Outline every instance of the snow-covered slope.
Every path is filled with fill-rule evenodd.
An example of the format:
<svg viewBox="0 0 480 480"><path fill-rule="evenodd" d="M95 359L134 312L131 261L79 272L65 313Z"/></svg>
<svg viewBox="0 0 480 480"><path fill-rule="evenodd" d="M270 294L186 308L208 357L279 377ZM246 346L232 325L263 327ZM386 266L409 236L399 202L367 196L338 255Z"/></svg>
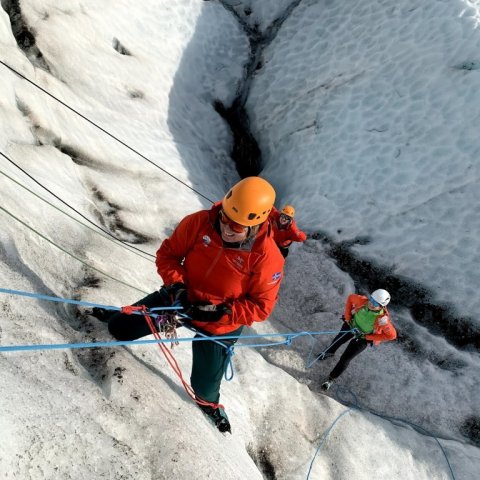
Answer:
<svg viewBox="0 0 480 480"><path fill-rule="evenodd" d="M473 1L358 1L351 2L301 2L284 23L275 40L264 53L264 61L254 80L248 102L252 126L264 153L265 175L274 180L282 200L298 205L298 217L306 227L327 233L336 240L359 241L354 250L361 256L389 268L393 274L419 283L427 288L434 303L454 306L458 314L475 320L480 301L476 291L479 284L478 264L480 257L476 235L480 227L480 218L475 207L480 201L480 164L478 160L480 140L475 127L480 114L479 63L478 57L480 5Z"/></svg>

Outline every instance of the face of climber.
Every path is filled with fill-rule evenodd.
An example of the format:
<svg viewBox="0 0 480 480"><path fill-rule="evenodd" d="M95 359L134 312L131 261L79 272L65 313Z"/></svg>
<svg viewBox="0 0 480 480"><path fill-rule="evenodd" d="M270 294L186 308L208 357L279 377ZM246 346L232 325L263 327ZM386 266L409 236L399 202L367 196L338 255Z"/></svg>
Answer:
<svg viewBox="0 0 480 480"><path fill-rule="evenodd" d="M369 297L369 300L367 304L368 309L372 311L378 311L382 310L382 306L371 297Z"/></svg>
<svg viewBox="0 0 480 480"><path fill-rule="evenodd" d="M220 209L219 218L220 232L223 241L229 243L234 243L241 242L246 239L248 232L249 228L245 226L239 224L233 221Z"/></svg>
<svg viewBox="0 0 480 480"><path fill-rule="evenodd" d="M279 215L279 223L282 224L280 225L285 227L287 226L291 223L292 219L291 217L283 213Z"/></svg>

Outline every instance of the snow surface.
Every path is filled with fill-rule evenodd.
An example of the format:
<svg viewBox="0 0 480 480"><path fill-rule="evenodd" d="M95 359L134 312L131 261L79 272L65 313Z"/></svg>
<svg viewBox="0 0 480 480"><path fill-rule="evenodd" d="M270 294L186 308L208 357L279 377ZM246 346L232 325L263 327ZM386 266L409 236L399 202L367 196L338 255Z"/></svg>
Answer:
<svg viewBox="0 0 480 480"><path fill-rule="evenodd" d="M262 65L253 78L247 106L252 128L263 152L264 175L278 189L277 207L288 201L296 206L301 229L327 234L331 242L353 241L355 254L428 291L431 303L451 306L457 315L476 323L479 247L478 187L480 138L475 128L479 114L478 63L480 1L313 1L261 0L253 1L145 0L141 2L77 0L22 0L19 7L43 57L17 47L8 15L0 8L0 59L208 198L203 198L1 65L0 151L58 197L113 234L152 254L185 214L207 207L239 179L229 156L232 140L228 127L212 106L215 100L229 106L243 85L244 66L249 59L249 42L242 23L269 33L275 19L280 27L262 54ZM416 424L439 437L457 479L476 479L480 468L478 350L455 348L455 343L417 322L399 298L393 298L391 308L401 341L366 350L343 375L329 398L318 390L333 363L306 365L310 351L320 351L332 337L300 338L289 347L235 350L235 379L222 385L222 397L232 424L233 436L224 436L214 429L187 397L178 380L154 346L53 351L0 353L0 477L20 479L306 478L319 479L452 479L444 454L435 439L396 422L358 410L349 411L338 421L315 458L323 434L347 408L337 400L353 399L363 407ZM162 284L151 258L130 252L43 202L38 195L85 224L83 219L2 157L1 172L0 287L114 305L129 304ZM346 296L356 289L352 275L339 269L326 243L312 239L291 249L277 307L270 319L245 333L336 330ZM0 345L14 345L112 340L105 325L74 307L1 294ZM191 364L190 347L183 342L174 352L187 379Z"/></svg>
<svg viewBox="0 0 480 480"><path fill-rule="evenodd" d="M257 74L249 96L252 126L264 154L264 176L274 179L282 201L290 201L298 207L298 218L306 228L326 232L337 241L369 238L354 248L360 256L390 267L394 274L407 277L429 287L433 302L452 304L461 314L475 318L480 306L478 293L480 252L476 238L480 225L480 216L473 206L479 204L480 142L476 125L480 116L480 101L478 52L480 45L478 26L480 7L478 2L456 1L358 1L351 2L302 2L284 23L275 40L264 53L264 66Z"/></svg>

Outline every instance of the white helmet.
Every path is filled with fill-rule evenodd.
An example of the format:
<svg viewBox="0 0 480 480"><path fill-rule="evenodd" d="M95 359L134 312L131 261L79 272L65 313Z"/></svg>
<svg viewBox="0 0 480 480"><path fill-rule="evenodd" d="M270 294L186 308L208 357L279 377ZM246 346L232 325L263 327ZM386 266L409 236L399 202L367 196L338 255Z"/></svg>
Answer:
<svg viewBox="0 0 480 480"><path fill-rule="evenodd" d="M371 299L372 299L381 306L384 307L390 302L391 298L389 292L383 289L377 289L370 295Z"/></svg>

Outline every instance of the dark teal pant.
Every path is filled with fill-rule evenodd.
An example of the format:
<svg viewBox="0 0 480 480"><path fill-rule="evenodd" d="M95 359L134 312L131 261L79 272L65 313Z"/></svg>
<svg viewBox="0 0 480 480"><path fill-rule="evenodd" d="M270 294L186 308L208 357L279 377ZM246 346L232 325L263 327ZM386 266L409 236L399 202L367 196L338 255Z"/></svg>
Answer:
<svg viewBox="0 0 480 480"><path fill-rule="evenodd" d="M220 396L220 387L222 379L228 366L228 355L227 348L213 341L202 340L202 341L192 341L192 362L191 385L198 397L209 402L218 403ZM227 347L231 346L238 340L234 339L217 340ZM239 336L242 330L242 326L238 329L223 336ZM202 336L196 335L195 339Z"/></svg>
<svg viewBox="0 0 480 480"><path fill-rule="evenodd" d="M227 349L215 341L192 341L192 362L191 385L198 397L213 403L218 403L221 380L228 366L228 358ZM108 327L111 334L119 340L126 341L133 340L152 334L144 317L140 315L127 315L119 312L112 315L109 320ZM136 302L134 305L144 305L148 308L167 306L171 305L171 300L164 290L160 290L153 293ZM240 328L223 336L240 336L242 329ZM237 340L225 340L221 342L227 347L232 346ZM207 332L198 330L205 335L212 336ZM201 336L196 334L196 338Z"/></svg>

